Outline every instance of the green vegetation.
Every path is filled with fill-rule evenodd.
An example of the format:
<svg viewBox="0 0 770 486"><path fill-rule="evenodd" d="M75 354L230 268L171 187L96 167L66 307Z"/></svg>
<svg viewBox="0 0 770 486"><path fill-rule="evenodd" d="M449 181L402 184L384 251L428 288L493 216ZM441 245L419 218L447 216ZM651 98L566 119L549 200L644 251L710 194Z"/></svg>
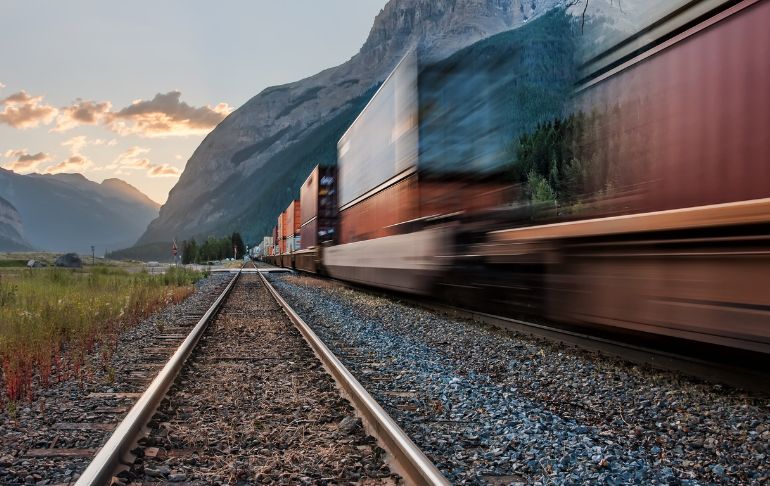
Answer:
<svg viewBox="0 0 770 486"><path fill-rule="evenodd" d="M0 268L26 267L28 260L16 259L7 259L3 260L0 260Z"/></svg>
<svg viewBox="0 0 770 486"><path fill-rule="evenodd" d="M511 150L513 154L508 173L514 181L521 184L524 189L522 195L534 203L551 203L558 215L583 214L602 200L606 201L616 195L621 168L610 162L606 137L606 126L612 114L595 112L590 114L577 113L564 118L538 124L534 131L521 135Z"/></svg>
<svg viewBox="0 0 770 486"><path fill-rule="evenodd" d="M172 261L172 242L156 242L152 243L134 246L130 248L122 249L107 253L106 257L113 260L132 260L141 261L151 259L156 259L159 261Z"/></svg>
<svg viewBox="0 0 770 486"><path fill-rule="evenodd" d="M586 119L583 115L572 115L563 121L559 119L539 124L532 133L522 135L514 149L515 155L511 170L515 181L526 184L528 194L534 202L546 202L559 200L564 203L574 201L583 190L583 169L578 152L580 148L579 142Z"/></svg>
<svg viewBox="0 0 770 486"><path fill-rule="evenodd" d="M246 250L243 240L238 232L234 232L231 236L221 238L209 237L206 241L199 245L194 238L188 241L183 241L181 246L182 264L199 263L205 263L211 261L222 260L228 258L235 258L234 249L237 250L237 257L240 258L245 254Z"/></svg>
<svg viewBox="0 0 770 486"><path fill-rule="evenodd" d="M116 267L98 266L87 272L54 268L8 271L0 276L0 360L2 366L0 402L33 398L35 387L45 387L53 380L83 377L86 356L98 349L101 364L106 369L112 354L116 349L119 333L140 321L163 306L181 301L193 291L193 285L203 274L180 268L170 268L166 274L129 273Z"/></svg>

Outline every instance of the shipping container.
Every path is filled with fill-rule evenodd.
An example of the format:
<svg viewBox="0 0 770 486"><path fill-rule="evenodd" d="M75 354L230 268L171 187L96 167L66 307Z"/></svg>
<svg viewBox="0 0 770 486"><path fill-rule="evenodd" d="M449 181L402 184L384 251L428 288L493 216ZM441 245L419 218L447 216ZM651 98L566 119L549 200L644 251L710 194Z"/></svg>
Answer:
<svg viewBox="0 0 770 486"><path fill-rule="evenodd" d="M285 219L286 215L284 211L278 215L277 220L276 229L277 227L276 240L276 244L285 237Z"/></svg>
<svg viewBox="0 0 770 486"><path fill-rule="evenodd" d="M300 200L295 200L287 207L286 212L287 218L286 225L287 231L285 235L286 237L290 237L295 235L299 233L300 226L301 210L301 205Z"/></svg>
<svg viewBox="0 0 770 486"><path fill-rule="evenodd" d="M263 253L266 253L267 249L269 249L273 247L274 243L273 237L269 236L265 236L262 241L261 246L260 244Z"/></svg>
<svg viewBox="0 0 770 486"><path fill-rule="evenodd" d="M399 233L398 224L419 218L417 177L415 173L410 176L378 192L358 203L339 212L339 243L344 244L392 235Z"/></svg>
<svg viewBox="0 0 770 486"><path fill-rule="evenodd" d="M418 114L417 79L418 69L417 56L410 52L398 65L383 83L367 105L338 142L338 178L339 207L343 208L354 203L357 199L403 173L416 168L418 144L417 132Z"/></svg>
<svg viewBox="0 0 770 486"><path fill-rule="evenodd" d="M300 231L301 239L301 248L306 249L314 247L322 243L335 242L337 211L336 173L336 167L324 167L316 166L301 187L300 195L301 207L301 227Z"/></svg>
<svg viewBox="0 0 770 486"><path fill-rule="evenodd" d="M318 228L318 218L314 218L309 221L303 224L300 231L301 239L301 249L307 249L315 247L319 244L317 227Z"/></svg>
<svg viewBox="0 0 770 486"><path fill-rule="evenodd" d="M514 197L516 188L505 183L493 182L444 181L426 179L422 181L417 173L408 177L341 211L339 215L339 244L350 243L388 236L408 233L424 228L425 219L459 212L472 212L503 205Z"/></svg>
<svg viewBox="0 0 770 486"><path fill-rule="evenodd" d="M289 225L289 218L288 207L281 215L281 222L282 226L281 231L281 240L285 240L289 236L292 234Z"/></svg>
<svg viewBox="0 0 770 486"><path fill-rule="evenodd" d="M301 213L300 223L302 225L317 217L318 203L318 192L320 173L320 166L316 166L311 172L308 177L302 185L300 189Z"/></svg>
<svg viewBox="0 0 770 486"><path fill-rule="evenodd" d="M289 233L288 228L288 222L287 211L283 211L285 212L280 213L277 219L277 237L275 243L278 249L276 254L283 254L285 251L285 240Z"/></svg>
<svg viewBox="0 0 770 486"><path fill-rule="evenodd" d="M286 249L287 253L292 253L297 251L301 249L301 235L297 235L293 236L290 236L285 239L286 245Z"/></svg>

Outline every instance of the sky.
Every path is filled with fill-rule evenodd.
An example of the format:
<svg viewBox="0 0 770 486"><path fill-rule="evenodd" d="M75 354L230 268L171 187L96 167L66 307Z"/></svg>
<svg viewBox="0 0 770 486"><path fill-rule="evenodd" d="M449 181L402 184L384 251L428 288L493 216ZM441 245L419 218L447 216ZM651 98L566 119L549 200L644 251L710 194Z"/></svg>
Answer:
<svg viewBox="0 0 770 486"><path fill-rule="evenodd" d="M116 176L132 184L159 203L164 203L190 156L208 132L228 114L265 88L298 80L344 62L357 53L386 0L252 0L217 2L179 0L114 2L77 0L2 0L0 10L0 166L21 173L79 172L97 182Z"/></svg>

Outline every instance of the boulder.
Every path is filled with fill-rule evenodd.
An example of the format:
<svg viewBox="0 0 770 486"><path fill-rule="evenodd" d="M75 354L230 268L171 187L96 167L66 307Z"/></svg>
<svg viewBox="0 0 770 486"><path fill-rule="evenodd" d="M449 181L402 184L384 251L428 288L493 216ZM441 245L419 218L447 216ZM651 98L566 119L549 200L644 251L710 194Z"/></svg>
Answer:
<svg viewBox="0 0 770 486"><path fill-rule="evenodd" d="M36 260L32 259L27 262L27 267L32 268L41 268L46 266L47 265L43 262L38 261Z"/></svg>
<svg viewBox="0 0 770 486"><path fill-rule="evenodd" d="M80 257L75 253L67 253L56 258L55 263L56 267L75 268L82 268L82 261Z"/></svg>

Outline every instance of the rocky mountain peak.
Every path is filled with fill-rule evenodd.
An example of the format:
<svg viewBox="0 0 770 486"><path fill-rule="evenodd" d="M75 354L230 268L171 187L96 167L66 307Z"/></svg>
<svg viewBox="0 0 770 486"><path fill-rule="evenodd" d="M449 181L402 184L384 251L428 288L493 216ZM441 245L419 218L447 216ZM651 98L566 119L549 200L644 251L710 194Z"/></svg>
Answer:
<svg viewBox="0 0 770 486"><path fill-rule="evenodd" d="M360 52L367 63L386 63L394 56L400 56L409 49L419 47L437 58L443 57L478 40L515 27L523 22L548 10L559 2L555 0L391 0L376 18L368 38Z"/></svg>

